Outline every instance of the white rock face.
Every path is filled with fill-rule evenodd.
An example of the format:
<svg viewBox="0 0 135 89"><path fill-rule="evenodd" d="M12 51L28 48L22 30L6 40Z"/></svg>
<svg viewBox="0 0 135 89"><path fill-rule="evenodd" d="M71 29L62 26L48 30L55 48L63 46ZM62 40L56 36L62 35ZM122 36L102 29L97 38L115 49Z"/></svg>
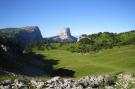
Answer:
<svg viewBox="0 0 135 89"><path fill-rule="evenodd" d="M71 37L70 28L66 27L64 27L60 32L59 36L60 36L61 39L68 39L66 38Z"/></svg>
<svg viewBox="0 0 135 89"><path fill-rule="evenodd" d="M58 35L51 37L47 38L50 42L55 43L63 43L76 42L77 40L77 38L71 35L70 28L69 27L66 27L62 28L62 29Z"/></svg>

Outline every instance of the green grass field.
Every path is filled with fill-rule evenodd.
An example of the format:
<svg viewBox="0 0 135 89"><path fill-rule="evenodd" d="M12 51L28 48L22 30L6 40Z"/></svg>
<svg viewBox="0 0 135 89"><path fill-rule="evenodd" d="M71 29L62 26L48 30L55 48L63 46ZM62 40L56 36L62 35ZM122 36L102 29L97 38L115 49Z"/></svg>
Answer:
<svg viewBox="0 0 135 89"><path fill-rule="evenodd" d="M46 56L46 59L51 60L58 60L58 64L53 66L55 69L59 68L63 68L75 71L74 77L79 78L83 76L92 75L97 75L107 73L124 72L128 72L135 73L135 45L131 45L129 46L125 46L118 48L119 47L115 47L112 49L101 50L100 52L96 53L87 54L73 53L67 51L61 50L54 50L36 51L38 50L34 51L38 54L40 54Z"/></svg>

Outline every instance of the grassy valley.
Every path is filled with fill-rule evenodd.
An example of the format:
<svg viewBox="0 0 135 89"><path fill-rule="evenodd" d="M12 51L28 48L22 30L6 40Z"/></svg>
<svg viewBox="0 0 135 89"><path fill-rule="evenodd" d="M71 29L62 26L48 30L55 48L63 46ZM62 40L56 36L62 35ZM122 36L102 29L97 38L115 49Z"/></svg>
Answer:
<svg viewBox="0 0 135 89"><path fill-rule="evenodd" d="M55 69L61 68L70 69L68 70L72 70L76 73L74 73L74 77L78 77L77 78L88 75L97 75L106 73L123 72L130 72L134 73L135 65L135 49L135 45L129 45L127 46L115 47L111 49L105 49L98 51L100 52L94 53L72 53L68 51L55 49L53 50L45 50L41 51L37 50L34 50L36 54L44 55L48 60L57 60L58 62L58 64L53 66Z"/></svg>

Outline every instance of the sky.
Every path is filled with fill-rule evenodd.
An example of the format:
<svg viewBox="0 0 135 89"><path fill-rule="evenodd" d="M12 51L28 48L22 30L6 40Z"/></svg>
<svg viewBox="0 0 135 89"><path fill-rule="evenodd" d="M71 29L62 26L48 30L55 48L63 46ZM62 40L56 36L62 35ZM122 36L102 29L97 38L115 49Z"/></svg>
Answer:
<svg viewBox="0 0 135 89"><path fill-rule="evenodd" d="M48 37L58 35L58 34L63 27L69 27L73 35L89 34L101 32L122 32L129 31L135 29L135 0L0 0L0 28L16 27L33 26L37 26L40 28L41 32L44 37Z"/></svg>

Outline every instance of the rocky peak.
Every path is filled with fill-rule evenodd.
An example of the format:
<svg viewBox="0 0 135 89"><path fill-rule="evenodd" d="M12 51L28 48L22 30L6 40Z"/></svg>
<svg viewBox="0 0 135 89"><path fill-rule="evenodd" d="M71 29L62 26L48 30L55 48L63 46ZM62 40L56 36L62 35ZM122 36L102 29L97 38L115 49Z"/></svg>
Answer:
<svg viewBox="0 0 135 89"><path fill-rule="evenodd" d="M66 27L62 28L62 29L59 34L59 35L48 38L47 38L50 42L54 43L57 42L55 43L59 42L62 43L75 42L77 41L77 38L71 35L70 30L70 28L69 27Z"/></svg>
<svg viewBox="0 0 135 89"><path fill-rule="evenodd" d="M60 32L59 36L60 36L61 39L65 39L69 37L71 37L70 28L68 27L64 27Z"/></svg>

